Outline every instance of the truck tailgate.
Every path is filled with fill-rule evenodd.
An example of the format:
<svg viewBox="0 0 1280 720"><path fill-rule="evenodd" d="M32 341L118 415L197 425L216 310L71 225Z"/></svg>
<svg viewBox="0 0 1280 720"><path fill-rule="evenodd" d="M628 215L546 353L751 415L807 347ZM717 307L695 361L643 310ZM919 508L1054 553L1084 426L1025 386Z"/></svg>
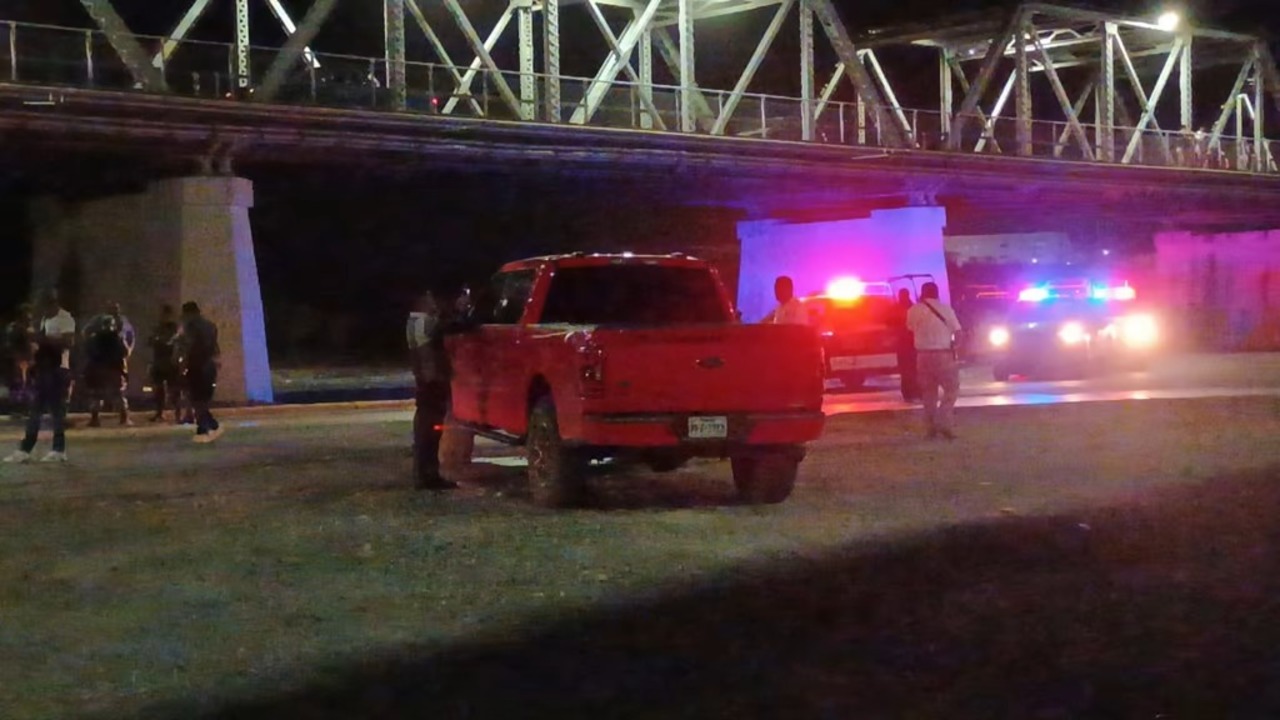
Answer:
<svg viewBox="0 0 1280 720"><path fill-rule="evenodd" d="M611 411L691 413L708 412L778 412L821 409L823 388L821 351L815 330L800 325L739 325L735 324L616 330L598 328L592 338L605 352L604 371L605 399Z"/></svg>

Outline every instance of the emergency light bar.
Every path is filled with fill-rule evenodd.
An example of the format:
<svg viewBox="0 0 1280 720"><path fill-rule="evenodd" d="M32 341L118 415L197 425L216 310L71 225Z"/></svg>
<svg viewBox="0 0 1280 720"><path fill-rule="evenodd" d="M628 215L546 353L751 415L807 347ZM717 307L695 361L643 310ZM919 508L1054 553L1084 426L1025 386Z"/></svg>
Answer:
<svg viewBox="0 0 1280 720"><path fill-rule="evenodd" d="M1136 292L1127 282L1123 285L1115 287L1108 287L1104 285L1088 287L1086 294L1083 286L1075 284L1069 285L1044 285L1025 288L1018 293L1018 302L1040 302L1052 299L1060 299L1085 298L1103 301L1128 301L1136 299Z"/></svg>
<svg viewBox="0 0 1280 720"><path fill-rule="evenodd" d="M1019 292L1018 300L1022 302L1038 302L1046 300L1050 297L1050 292L1048 288L1040 287L1025 288Z"/></svg>

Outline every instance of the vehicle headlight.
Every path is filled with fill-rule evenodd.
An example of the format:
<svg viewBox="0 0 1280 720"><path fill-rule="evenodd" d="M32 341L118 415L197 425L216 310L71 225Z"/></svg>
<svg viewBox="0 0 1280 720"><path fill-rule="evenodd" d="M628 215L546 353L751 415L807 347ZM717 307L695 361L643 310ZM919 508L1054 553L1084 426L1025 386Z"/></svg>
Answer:
<svg viewBox="0 0 1280 720"><path fill-rule="evenodd" d="M1009 344L1010 338L1010 334L1007 328L1003 327L995 327L990 330L988 337L989 343L994 347L1003 347Z"/></svg>
<svg viewBox="0 0 1280 720"><path fill-rule="evenodd" d="M1157 324L1153 316L1144 314L1124 317L1121 322L1121 336L1126 345L1133 347L1149 347L1157 342L1159 334Z"/></svg>
<svg viewBox="0 0 1280 720"><path fill-rule="evenodd" d="M1070 345L1078 344L1085 341L1088 336L1084 326L1078 322L1068 322L1062 326L1058 333L1059 339L1064 343Z"/></svg>

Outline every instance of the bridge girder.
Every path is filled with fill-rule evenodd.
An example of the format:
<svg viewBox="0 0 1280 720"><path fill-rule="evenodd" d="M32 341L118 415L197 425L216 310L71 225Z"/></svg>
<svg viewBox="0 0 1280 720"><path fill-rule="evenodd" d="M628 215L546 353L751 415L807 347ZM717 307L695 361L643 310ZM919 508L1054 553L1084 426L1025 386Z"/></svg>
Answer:
<svg viewBox="0 0 1280 720"><path fill-rule="evenodd" d="M939 66L943 144L952 150L1004 152L996 137L996 123L1011 122L1016 130L1015 154L1038 155L1029 143L1032 127L1047 123L1055 127L1050 140L1040 133L1041 142L1052 142L1055 158L1070 150L1090 159L1131 164L1145 151L1174 155L1220 152L1229 143L1240 158L1247 154L1254 169L1275 165L1275 159L1265 142L1266 114L1258 109L1267 94L1280 110L1280 76L1262 38L1182 24L1168 29L1153 21L1041 3L1027 3L1003 19L993 16L969 16L945 28L907 28L873 31L860 38L870 54L902 48L924 48L936 52ZM1225 66L1238 67L1241 78L1231 92L1210 104L1197 102L1197 93L1210 94L1215 88L1200 78ZM992 98L995 77L1008 77L1005 88L1016 87L1020 99L1011 118L1001 116L1008 90ZM1129 103L1136 103L1138 118L1132 124L1117 124L1117 116L1129 116ZM1036 82L1056 104L1036 105ZM970 84L964 68L979 65L978 81ZM1224 131L1234 115L1239 131L1232 139ZM1164 92L1176 75L1177 93ZM955 103L957 82L962 103L957 110ZM1083 114L1091 104L1095 116L1090 120ZM1074 103L1069 98L1073 91L1080 93ZM1117 73L1123 74L1124 82L1117 85Z"/></svg>
<svg viewBox="0 0 1280 720"><path fill-rule="evenodd" d="M1184 24L1168 29L1150 20L1035 2L1023 4L1009 15L974 15L924 26L850 32L829 0L510 0L498 18L484 18L459 0L382 0L383 47L367 54L367 79L387 109L404 111L425 80L436 113L588 125L598 114L628 115L629 127L706 134L816 139L835 106L841 142L896 148L932 148L1139 164L1154 156L1170 162L1193 155L1233 157L1235 169L1274 170L1278 164L1266 137L1268 95L1280 118L1280 72L1266 44L1259 38ZM145 41L133 36L107 0L80 0L141 89L165 89L167 63L182 49L190 31L215 1L235 5L236 21L226 85L259 100L272 100L277 88L262 86L266 74L283 86L306 74L314 95L321 55L305 44L298 63L287 52L267 73L251 66L249 20L251 3L264 3L289 37L323 35L327 13L307 13L313 26L298 28L280 0L191 0L181 18L146 61ZM708 89L697 78L695 29L702 21L751 14L769 18L732 89ZM752 92L761 63L775 59L774 39L799 16L798 100ZM608 46L592 78L567 78L561 75L561 50L576 39L564 31L564 19L576 13ZM897 64L907 52L936 54L937 110L908 109L902 101L923 84ZM815 77L815 38L825 37L837 62L829 79ZM1207 97L1220 89L1199 77L1230 65L1237 78L1226 97ZM415 24L427 41L428 57L411 57L406 36ZM663 69L672 80L666 85L655 83L654 44ZM349 65L352 58L336 56L335 64ZM460 47L467 65L454 64ZM535 37L541 25L541 53Z"/></svg>
<svg viewBox="0 0 1280 720"><path fill-rule="evenodd" d="M564 122L564 110L571 110L568 123L587 124L607 98L626 95L641 126L685 132L769 136L785 123L770 115L770 99L779 111L789 104L782 98L751 92L754 78L784 23L798 15L802 22L798 72L801 76L800 139L811 140L823 111L831 106L840 75L848 78L860 112L860 131L865 138L868 121L883 145L906 147L911 143L906 116L874 56L861 51L829 0L511 0L496 21L482 22L456 0L439 0L451 17L448 28L427 13L421 0L383 0L384 44L369 80L390 91L392 109L404 109L408 82L404 65L420 62L406 53L405 11L430 43L431 61L452 70L457 67L448 48L451 33L464 37L470 60L464 72L448 72L451 86L441 93L443 115L465 109L475 116L494 116L488 95L494 89L504 118ZM216 1L234 3L236 19L228 86L263 101L275 95L257 88L263 72L251 65L250 2L264 2L289 37L300 31L280 0L192 0L171 31L159 39L148 69L141 53L128 45L136 39L121 22L110 22L112 0L81 0L128 68L147 88L162 87L165 65L187 40L190 32ZM754 40L755 50L731 90L708 91L697 82L695 29L700 21L751 13L771 13L769 27ZM566 80L559 73L560 48L575 39L563 34L562 13L579 12L590 18L609 48L593 78L584 79L587 88L566 107L563 102ZM820 96L816 95L813 71L815 36L825 36L839 62ZM502 67L493 59L513 18L518 28L516 68ZM654 83L653 41L673 83L665 86ZM320 67L319 55L308 45L302 53L311 74ZM542 26L541 68L535 61L535 17ZM748 121L740 111L749 96L756 111ZM486 87L479 97L471 89L478 77ZM518 79L518 92L511 90L509 78ZM481 41L479 28L488 27L488 37ZM304 28L313 37L322 27Z"/></svg>

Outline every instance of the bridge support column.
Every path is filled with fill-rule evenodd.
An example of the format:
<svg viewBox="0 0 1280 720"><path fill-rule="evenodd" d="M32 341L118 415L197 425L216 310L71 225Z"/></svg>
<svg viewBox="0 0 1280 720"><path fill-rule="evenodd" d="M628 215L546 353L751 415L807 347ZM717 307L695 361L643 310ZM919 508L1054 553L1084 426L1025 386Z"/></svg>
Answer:
<svg viewBox="0 0 1280 720"><path fill-rule="evenodd" d="M70 203L47 199L33 201L35 287L57 286L80 325L112 301L120 301L140 336L131 367L131 391L140 392L151 355L144 342L165 303L178 308L185 301L197 301L205 315L219 326L222 361L217 400L239 402L271 402L273 398L262 302L249 218L254 189L248 179L229 177L187 177L156 182L141 193Z"/></svg>
<svg viewBox="0 0 1280 720"><path fill-rule="evenodd" d="M1154 287L1145 292L1146 297L1156 300L1162 309L1170 343L1199 350L1280 350L1280 229L1259 231L1200 233L1185 231L1161 231L1154 236L1155 256ZM1144 297L1144 288L1138 286L1139 298Z"/></svg>
<svg viewBox="0 0 1280 720"><path fill-rule="evenodd" d="M945 300L950 297L943 243L946 212L944 207L926 206L873 211L859 218L811 222L793 222L775 219L746 221L738 223L741 257L738 287L738 303L745 322L756 322L775 306L773 287L777 275L789 275L794 281L797 295L823 292L833 278L852 276L867 282L883 281L897 275L929 273L933 275Z"/></svg>

